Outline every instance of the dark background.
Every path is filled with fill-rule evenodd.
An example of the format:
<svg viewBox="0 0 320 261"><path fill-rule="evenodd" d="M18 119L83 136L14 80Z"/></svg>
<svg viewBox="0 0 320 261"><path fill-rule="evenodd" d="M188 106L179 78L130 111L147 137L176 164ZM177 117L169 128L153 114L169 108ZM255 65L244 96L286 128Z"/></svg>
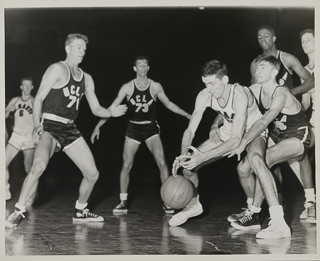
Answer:
<svg viewBox="0 0 320 261"><path fill-rule="evenodd" d="M295 8L214 7L201 10L197 7L163 8L122 8L51 8L5 9L5 76L6 104L15 96L22 95L19 87L21 76L32 76L34 80L34 96L37 91L43 74L50 64L65 59L64 41L68 33L82 33L89 37L86 55L81 65L83 70L92 75L96 86L96 94L102 106L109 106L115 98L121 86L136 76L133 70L133 61L136 55L145 54L150 58L149 78L161 83L169 99L188 112L192 113L196 96L203 87L201 80L200 69L205 62L212 59L218 59L228 64L230 83L238 82L249 87L250 81L249 64L261 51L257 41L256 33L259 26L267 24L275 28L277 37L277 48L295 55L304 66L307 62L307 57L302 51L299 34L302 29L314 27L314 8ZM126 116L110 119L101 129L100 140L92 145L90 141L90 137L95 125L100 120L91 113L87 100L83 98L77 124L93 153L101 176L96 186L101 188L112 187L118 191L124 138L127 121ZM162 140L169 170L175 157L179 155L182 135L189 122L186 119L168 110L159 102L157 110ZM236 158L222 160L200 170L200 185L216 189L240 189L236 171ZM52 158L41 181L56 187L81 182L81 173L63 152L59 152ZM131 175L130 190L136 190L140 186L160 186L159 172L151 154L143 144L136 156ZM209 128L216 114L211 110L207 110L196 134L194 146L208 138ZM18 169L22 166L21 155L13 161L10 167L12 180L25 177ZM285 186L297 186L297 180L289 173L288 181ZM10 119L6 123L10 130Z"/></svg>

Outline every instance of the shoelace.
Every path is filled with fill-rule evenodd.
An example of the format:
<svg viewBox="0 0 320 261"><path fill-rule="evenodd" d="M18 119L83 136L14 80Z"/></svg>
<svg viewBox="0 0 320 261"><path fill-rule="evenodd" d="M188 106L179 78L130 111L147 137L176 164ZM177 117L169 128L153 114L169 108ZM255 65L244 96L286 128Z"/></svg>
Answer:
<svg viewBox="0 0 320 261"><path fill-rule="evenodd" d="M98 216L94 214L89 211L89 209L84 209L83 211L83 215L87 217L89 216L93 217L97 217Z"/></svg>
<svg viewBox="0 0 320 261"><path fill-rule="evenodd" d="M20 214L24 219L26 217L22 214L23 212L21 211L17 211L15 210L7 219L8 221L12 222L18 218Z"/></svg>
<svg viewBox="0 0 320 261"><path fill-rule="evenodd" d="M315 214L315 204L311 205L308 209L308 214L314 216Z"/></svg>
<svg viewBox="0 0 320 261"><path fill-rule="evenodd" d="M242 223L244 223L248 221L252 220L252 218L253 212L252 212L249 210L245 211L245 212L244 216L240 219L238 220Z"/></svg>

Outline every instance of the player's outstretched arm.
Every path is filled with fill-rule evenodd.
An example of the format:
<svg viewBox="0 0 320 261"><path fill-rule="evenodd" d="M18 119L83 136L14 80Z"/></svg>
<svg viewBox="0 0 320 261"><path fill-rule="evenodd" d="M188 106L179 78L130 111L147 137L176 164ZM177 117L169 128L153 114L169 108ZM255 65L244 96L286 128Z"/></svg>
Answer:
<svg viewBox="0 0 320 261"><path fill-rule="evenodd" d="M106 121L110 118L102 118L104 119L100 119L100 120L95 127L92 133L91 138L91 143L94 144L95 138L98 140L99 140L100 132L100 127L106 123Z"/></svg>
<svg viewBox="0 0 320 261"><path fill-rule="evenodd" d="M86 84L85 89L85 93L90 107L93 114L96 116L103 118L113 117L117 117L121 116L126 113L127 109L127 105L116 105L112 104L108 109L105 108L100 105L95 93L94 88L94 83L91 76L85 73L85 80Z"/></svg>
<svg viewBox="0 0 320 261"><path fill-rule="evenodd" d="M185 117L188 119L192 118L191 117L191 115L169 100L169 99L166 95L162 87L159 83L154 83L153 87L154 85L155 92L160 101L170 110L175 113Z"/></svg>
<svg viewBox="0 0 320 261"><path fill-rule="evenodd" d="M294 56L290 54L284 52L283 57L284 61L286 65L290 68L292 68L295 73L303 80L302 84L290 90L290 92L294 95L302 94L307 92L314 87L314 77L303 67L298 59Z"/></svg>
<svg viewBox="0 0 320 261"><path fill-rule="evenodd" d="M185 131L183 135L181 147L181 152L180 156L176 157L176 158L173 164L172 171L173 175L175 175L178 169L184 161L183 156L187 154L188 152L188 148L191 144L193 140L196 131L202 118L204 112L207 107L208 107L210 96L206 91L207 90L202 90L198 95L196 99L195 108L193 113L189 122L188 128Z"/></svg>

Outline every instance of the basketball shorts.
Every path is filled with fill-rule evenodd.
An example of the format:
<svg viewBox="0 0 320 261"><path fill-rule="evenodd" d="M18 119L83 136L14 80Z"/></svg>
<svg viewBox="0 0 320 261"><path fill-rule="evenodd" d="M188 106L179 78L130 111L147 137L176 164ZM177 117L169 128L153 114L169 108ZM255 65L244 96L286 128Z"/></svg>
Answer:
<svg viewBox="0 0 320 261"><path fill-rule="evenodd" d="M32 134L28 135L21 135L15 132L12 132L12 134L8 142L11 145L15 148L22 151L30 149L34 149L35 147L32 137Z"/></svg>
<svg viewBox="0 0 320 261"><path fill-rule="evenodd" d="M74 122L70 123L64 123L56 121L45 119L44 118L42 122L43 128L43 132L50 134L53 139L57 142L56 152L62 149L63 151L67 149L69 147L82 136L82 135L78 129Z"/></svg>
<svg viewBox="0 0 320 261"><path fill-rule="evenodd" d="M159 135L160 133L160 128L157 122L153 122L145 124L140 124L129 122L127 127L126 134L125 136L139 143L147 141L147 140L156 135Z"/></svg>
<svg viewBox="0 0 320 261"><path fill-rule="evenodd" d="M291 138L295 138L301 142L304 147L303 155L305 155L306 154L311 142L311 137L310 133L309 126L302 126L304 127L299 127L299 128L291 132L285 131L286 132L277 130L279 129L274 129L270 130L269 135L269 136L275 144L276 144L285 139Z"/></svg>

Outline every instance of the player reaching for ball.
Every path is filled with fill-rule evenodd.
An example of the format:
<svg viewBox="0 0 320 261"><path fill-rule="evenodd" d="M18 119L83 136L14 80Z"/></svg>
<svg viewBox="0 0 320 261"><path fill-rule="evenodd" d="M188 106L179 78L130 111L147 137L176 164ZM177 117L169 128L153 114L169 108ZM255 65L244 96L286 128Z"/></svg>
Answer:
<svg viewBox="0 0 320 261"><path fill-rule="evenodd" d="M254 97L249 89L238 84L230 84L227 74L227 68L225 64L216 60L213 60L206 63L202 69L202 80L206 87L198 95L196 101L195 108L188 126L183 135L181 149L181 155L177 157L173 165L173 175L176 175L178 167L183 166L183 175L191 181L195 187L193 198L189 204L180 212L173 216L169 221L169 226L178 226L184 223L191 217L199 215L204 211L200 202L197 188L199 183L197 171L200 167L220 159L230 152L239 147L241 143L244 133L250 129L252 125L262 117ZM257 175L270 207L276 206L276 213L283 218L283 214L282 207L279 203L274 180L271 173L265 165L265 162L258 162L265 166L266 171L261 175ZM191 146L191 144L203 114L207 107L211 108L218 112L210 131L208 140L201 144L197 149ZM266 142L265 133L263 132L255 138L247 148L248 155L264 155ZM289 236L287 229L282 236ZM188 149L192 149L192 155L188 154Z"/></svg>

